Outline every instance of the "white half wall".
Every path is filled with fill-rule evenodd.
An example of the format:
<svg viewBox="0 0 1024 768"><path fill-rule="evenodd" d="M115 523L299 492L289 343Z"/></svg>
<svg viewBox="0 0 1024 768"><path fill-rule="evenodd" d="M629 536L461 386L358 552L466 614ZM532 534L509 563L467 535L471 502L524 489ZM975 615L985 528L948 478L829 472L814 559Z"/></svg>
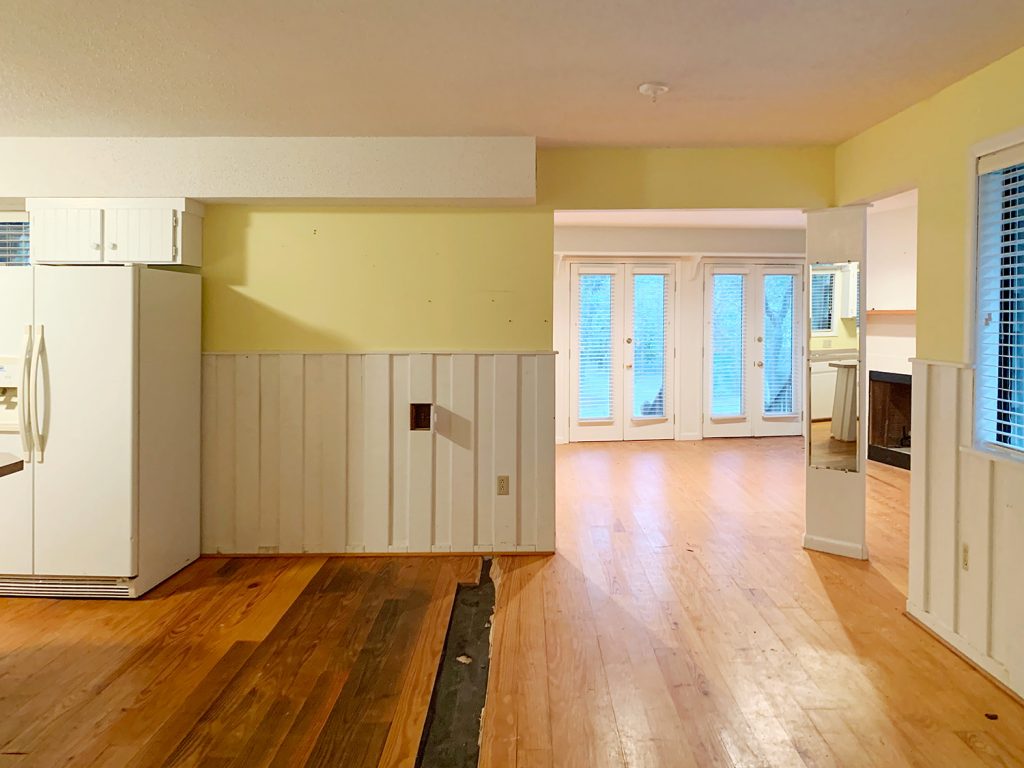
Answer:
<svg viewBox="0 0 1024 768"><path fill-rule="evenodd" d="M0 137L0 198L55 197L189 197L208 201L299 202L319 201L376 203L464 201L476 203L533 204L536 196L536 158L534 137L438 137L432 138L264 137L71 138L51 137Z"/></svg>
<svg viewBox="0 0 1024 768"><path fill-rule="evenodd" d="M208 354L203 356L202 549L204 553L552 552L555 546L554 353L446 354L253 354ZM434 403L437 417L433 431L410 431L410 403ZM510 476L509 495L496 495L497 475Z"/></svg>
<svg viewBox="0 0 1024 768"><path fill-rule="evenodd" d="M973 369L957 365L916 360L913 364L913 425L908 613L1016 693L1024 696L1024 600L1021 596L1024 569L1024 463L972 448Z"/></svg>

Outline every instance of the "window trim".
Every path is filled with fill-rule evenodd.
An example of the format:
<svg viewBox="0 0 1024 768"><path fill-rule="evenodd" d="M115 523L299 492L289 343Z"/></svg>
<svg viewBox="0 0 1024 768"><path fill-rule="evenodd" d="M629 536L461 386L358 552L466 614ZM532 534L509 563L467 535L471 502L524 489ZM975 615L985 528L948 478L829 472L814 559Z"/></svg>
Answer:
<svg viewBox="0 0 1024 768"><path fill-rule="evenodd" d="M976 384L979 369L977 337L978 329L979 288L978 281L979 256L978 245L980 210L979 164L983 157L1024 145L1024 126L1012 131L989 138L972 145L967 152L968 200L968 218L964 284L968 292L968 296L964 303L964 322L963 357L971 371L972 383ZM996 453L1004 460L1024 465L1024 450L1019 449L979 439L977 426L978 414L977 400L973 396L968 416L969 421L966 439L961 439L961 448L967 447L990 455Z"/></svg>

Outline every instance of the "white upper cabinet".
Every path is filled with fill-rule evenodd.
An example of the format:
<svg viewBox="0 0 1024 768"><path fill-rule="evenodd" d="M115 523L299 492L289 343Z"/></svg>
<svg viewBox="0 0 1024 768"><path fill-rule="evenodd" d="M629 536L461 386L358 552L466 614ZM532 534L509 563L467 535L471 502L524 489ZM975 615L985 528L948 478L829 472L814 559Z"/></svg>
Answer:
<svg viewBox="0 0 1024 768"><path fill-rule="evenodd" d="M39 263L99 263L103 262L103 210L87 208L49 208L30 212L30 254L33 261Z"/></svg>
<svg viewBox="0 0 1024 768"><path fill-rule="evenodd" d="M201 266L203 207L193 201L182 198L110 199L93 198L69 199L49 199L37 198L25 201L31 220L31 261L37 264L153 264Z"/></svg>

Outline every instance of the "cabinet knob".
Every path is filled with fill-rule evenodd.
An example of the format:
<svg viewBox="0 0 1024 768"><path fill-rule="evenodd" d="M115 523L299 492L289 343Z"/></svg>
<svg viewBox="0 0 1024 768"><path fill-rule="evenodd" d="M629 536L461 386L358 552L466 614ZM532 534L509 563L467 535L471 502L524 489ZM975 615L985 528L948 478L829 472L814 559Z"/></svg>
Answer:
<svg viewBox="0 0 1024 768"><path fill-rule="evenodd" d="M117 245L115 242L111 242L109 245L110 249L113 250L117 250Z"/></svg>
<svg viewBox="0 0 1024 768"><path fill-rule="evenodd" d="M97 251L101 250L101 243L93 243L92 248Z"/></svg>

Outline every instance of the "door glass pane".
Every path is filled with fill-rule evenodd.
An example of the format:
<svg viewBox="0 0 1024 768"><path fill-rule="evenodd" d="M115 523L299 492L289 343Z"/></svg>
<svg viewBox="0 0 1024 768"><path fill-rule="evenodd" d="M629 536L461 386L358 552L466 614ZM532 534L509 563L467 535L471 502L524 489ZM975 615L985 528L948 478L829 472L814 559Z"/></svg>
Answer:
<svg viewBox="0 0 1024 768"><path fill-rule="evenodd" d="M612 376L613 351L612 346L613 274L580 274L578 282L578 334L577 347L579 351L578 411L577 418L581 420L608 420L612 418L613 381Z"/></svg>
<svg viewBox="0 0 1024 768"><path fill-rule="evenodd" d="M766 415L794 414L794 366L793 362L794 326L794 308L793 303L795 280L793 275L773 274L764 276L764 330L763 341L764 367L763 408Z"/></svg>
<svg viewBox="0 0 1024 768"><path fill-rule="evenodd" d="M633 278L632 350L633 354L633 394L632 415L637 418L665 416L664 390L665 383L666 317L666 274L635 274Z"/></svg>
<svg viewBox="0 0 1024 768"><path fill-rule="evenodd" d="M744 274L714 274L712 289L712 331L711 416L738 416L744 414L744 347L745 327Z"/></svg>

